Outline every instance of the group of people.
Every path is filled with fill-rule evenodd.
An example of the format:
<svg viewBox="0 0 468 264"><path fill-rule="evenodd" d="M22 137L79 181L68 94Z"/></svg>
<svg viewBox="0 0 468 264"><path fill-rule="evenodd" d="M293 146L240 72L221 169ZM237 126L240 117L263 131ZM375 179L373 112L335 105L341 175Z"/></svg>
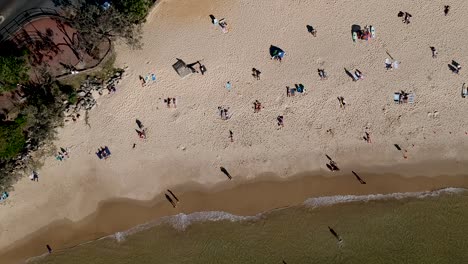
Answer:
<svg viewBox="0 0 468 264"><path fill-rule="evenodd" d="M65 160L65 159L69 158L69 155L67 150L61 147L59 152L58 152L56 156L56 160L61 161Z"/></svg>
<svg viewBox="0 0 468 264"><path fill-rule="evenodd" d="M355 43L356 39L367 40L374 38L375 38L375 29L372 25L368 26L367 25L363 28L365 29L358 30L354 32L353 33L353 40Z"/></svg>
<svg viewBox="0 0 468 264"><path fill-rule="evenodd" d="M169 108L171 107L171 103L174 107L175 108L177 108L176 99L177 98L171 98L169 97L164 99L164 103L166 103L167 107Z"/></svg>
<svg viewBox="0 0 468 264"><path fill-rule="evenodd" d="M108 91L108 94L115 93L116 92L116 88L115 85L112 85L107 87Z"/></svg>
<svg viewBox="0 0 468 264"><path fill-rule="evenodd" d="M403 19L403 23L409 24L411 21L411 19L412 15L407 12L400 11L398 14L398 17L401 17ZM447 13L448 15L448 10Z"/></svg>
<svg viewBox="0 0 468 264"><path fill-rule="evenodd" d="M331 158L327 155L325 156L327 157L329 161L326 165L329 170L333 172L335 171L339 171L340 169L338 167L336 162Z"/></svg>
<svg viewBox="0 0 468 264"><path fill-rule="evenodd" d="M262 107L261 103L257 100L255 100L253 104L254 104L254 113L258 113L261 109Z"/></svg>
<svg viewBox="0 0 468 264"><path fill-rule="evenodd" d="M314 37L318 36L317 35L317 31L313 26L309 25L306 26L309 33Z"/></svg>
<svg viewBox="0 0 468 264"><path fill-rule="evenodd" d="M411 94L406 92L402 90L400 92L396 92L395 95L395 102L400 104L401 103L407 103Z"/></svg>
<svg viewBox="0 0 468 264"><path fill-rule="evenodd" d="M99 159L106 159L111 156L111 153L108 147L106 146L104 147L100 147L96 153L96 155L97 155Z"/></svg>
<svg viewBox="0 0 468 264"><path fill-rule="evenodd" d="M452 61L450 65L449 63L449 67L452 71L453 72L457 74L459 74L459 72L461 69L461 65L457 62L453 60Z"/></svg>
<svg viewBox="0 0 468 264"><path fill-rule="evenodd" d="M352 72L348 71L345 67L345 70L350 77L352 77L353 81L356 81L364 79L364 76L360 70L356 69L353 71L355 72L351 71Z"/></svg>
<svg viewBox="0 0 468 264"><path fill-rule="evenodd" d="M218 19L217 19L212 15L210 15L211 20L212 18L212 22L214 25L218 25L220 26L223 33L228 33L229 29L228 31L228 25L225 19L224 18L219 20L218 22Z"/></svg>
<svg viewBox="0 0 468 264"><path fill-rule="evenodd" d="M165 195L166 199L170 202L173 207L176 208L177 204L178 202L179 204L179 199L177 197L172 191L168 189L167 191L169 194L166 193Z"/></svg>
<svg viewBox="0 0 468 264"><path fill-rule="evenodd" d="M30 176L30 180L33 181L34 181L38 182L39 178L39 176L37 172L36 171L32 171L31 175Z"/></svg>
<svg viewBox="0 0 468 264"><path fill-rule="evenodd" d="M277 124L279 128L285 127L284 126L284 117L281 115L277 117Z"/></svg>
<svg viewBox="0 0 468 264"><path fill-rule="evenodd" d="M139 78L142 87L146 86L146 84L150 81L151 81L155 82L156 80L156 75L153 73L148 74L146 77L144 77L140 75Z"/></svg>
<svg viewBox="0 0 468 264"><path fill-rule="evenodd" d="M320 77L321 80L325 80L329 77L328 76L324 69L318 69L318 73Z"/></svg>
<svg viewBox="0 0 468 264"><path fill-rule="evenodd" d="M5 200L9 197L9 193L5 191L4 191L0 197L0 201L4 201Z"/></svg>
<svg viewBox="0 0 468 264"><path fill-rule="evenodd" d="M140 120L136 119L136 124L137 122L138 129L135 129L137 133L139 138L142 139L146 139L146 128L145 128Z"/></svg>
<svg viewBox="0 0 468 264"><path fill-rule="evenodd" d="M293 88L288 87L290 86L286 86L286 93L287 97L295 96L296 91L297 92L299 93L303 93L305 92L305 88L303 84L295 84L295 87Z"/></svg>
<svg viewBox="0 0 468 264"><path fill-rule="evenodd" d="M366 131L364 133L365 135L363 137L364 141L366 141L368 143L373 143L371 142L370 133Z"/></svg>
<svg viewBox="0 0 468 264"><path fill-rule="evenodd" d="M261 72L257 69L256 68L252 68L252 75L256 80L260 80L260 76Z"/></svg>
<svg viewBox="0 0 468 264"><path fill-rule="evenodd" d="M229 112L228 114L229 107L226 108L224 107L219 106L218 109L218 111L222 120L228 120L230 117Z"/></svg>
<svg viewBox="0 0 468 264"><path fill-rule="evenodd" d="M346 101L345 101L343 96L338 96L337 98L339 102L340 106L340 108L345 108L346 104Z"/></svg>
<svg viewBox="0 0 468 264"><path fill-rule="evenodd" d="M395 60L392 60L388 58L386 58L385 63L385 68L388 70L398 69L399 67L400 62Z"/></svg>
<svg viewBox="0 0 468 264"><path fill-rule="evenodd" d="M193 73L201 73L203 76L204 74L207 70L205 65L201 64L201 62L199 61L194 62L196 63L188 64L187 66L192 72ZM199 71L198 71L193 67L196 65L198 65Z"/></svg>

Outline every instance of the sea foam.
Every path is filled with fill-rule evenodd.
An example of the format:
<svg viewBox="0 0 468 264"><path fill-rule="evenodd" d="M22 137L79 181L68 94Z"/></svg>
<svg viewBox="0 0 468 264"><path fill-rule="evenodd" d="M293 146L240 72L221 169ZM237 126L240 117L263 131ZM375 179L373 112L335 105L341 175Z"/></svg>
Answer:
<svg viewBox="0 0 468 264"><path fill-rule="evenodd" d="M204 211L188 214L181 213L176 215L163 217L157 220L143 224L122 232L118 232L110 236L104 237L105 238L112 238L120 242L125 240L127 236L140 232L161 224L168 224L177 230L183 231L193 223L196 222L204 222L229 221L234 222L239 221L258 220L265 214L272 211L260 213L253 216L244 216L234 215L226 212L218 211ZM421 198L436 197L445 194L454 194L466 192L468 190L463 188L446 188L438 190L421 192L393 193L389 194L354 195L341 195L310 198L306 200L303 204L307 207L315 208L327 206L331 206L335 204L358 202L364 202L384 200L398 200L410 198Z"/></svg>
<svg viewBox="0 0 468 264"><path fill-rule="evenodd" d="M365 202L383 200L398 200L410 198L419 198L419 199L431 197L436 197L445 194L454 194L461 193L467 191L467 189L461 188L451 188L451 187L433 191L417 192L394 193L386 194L355 195L344 195L328 196L312 198L307 199L303 204L308 207L316 208L318 207L329 206L337 204L356 202Z"/></svg>
<svg viewBox="0 0 468 264"><path fill-rule="evenodd" d="M126 237L132 234L142 231L146 230L155 226L163 224L167 224L171 225L174 229L178 230L183 231L193 223L196 222L206 222L227 221L236 222L238 221L255 220L259 219L262 214L258 214L254 216L244 216L234 215L226 212L218 211L204 211L202 212L197 212L189 214L180 213L176 215L163 217L159 219L145 224L139 225L128 230L122 232L118 232L111 236L104 237L106 238L111 237L115 239L120 242L125 240Z"/></svg>

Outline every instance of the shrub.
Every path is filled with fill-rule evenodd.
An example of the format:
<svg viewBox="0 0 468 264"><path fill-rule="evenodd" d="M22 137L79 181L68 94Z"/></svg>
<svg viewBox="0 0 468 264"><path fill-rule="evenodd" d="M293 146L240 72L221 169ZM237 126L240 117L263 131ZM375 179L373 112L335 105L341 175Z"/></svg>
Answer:
<svg viewBox="0 0 468 264"><path fill-rule="evenodd" d="M13 122L10 121L6 122L2 122L0 125L0 159L5 160L11 159L17 156L23 149L26 141L25 136L23 132L23 128L26 123L26 117L21 115Z"/></svg>
<svg viewBox="0 0 468 264"><path fill-rule="evenodd" d="M0 92L10 91L16 88L18 84L26 82L29 78L28 73L28 68L25 61L24 57L6 56L0 56Z"/></svg>

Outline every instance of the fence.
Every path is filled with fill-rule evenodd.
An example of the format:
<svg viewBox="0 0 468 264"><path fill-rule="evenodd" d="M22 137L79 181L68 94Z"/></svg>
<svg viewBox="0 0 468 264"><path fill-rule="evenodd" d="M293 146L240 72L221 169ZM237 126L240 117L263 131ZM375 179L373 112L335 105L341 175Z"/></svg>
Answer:
<svg viewBox="0 0 468 264"><path fill-rule="evenodd" d="M61 17L57 10L50 8L33 8L24 11L16 16L15 18L10 21L4 26L0 30L0 43L7 40L11 39L15 34L19 30L27 23L32 21L37 18L49 16Z"/></svg>

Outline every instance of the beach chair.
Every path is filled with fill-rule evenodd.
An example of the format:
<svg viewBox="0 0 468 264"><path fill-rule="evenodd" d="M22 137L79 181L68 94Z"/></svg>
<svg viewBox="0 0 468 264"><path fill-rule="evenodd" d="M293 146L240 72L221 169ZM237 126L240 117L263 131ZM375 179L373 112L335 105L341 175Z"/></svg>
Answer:
<svg viewBox="0 0 468 264"><path fill-rule="evenodd" d="M461 92L462 98L466 98L468 95L468 89L465 84L466 83L463 83L462 88L462 94Z"/></svg>
<svg viewBox="0 0 468 264"><path fill-rule="evenodd" d="M394 102L399 104L401 101L400 102L401 98L401 94L399 92L395 92L393 98L394 98Z"/></svg>

